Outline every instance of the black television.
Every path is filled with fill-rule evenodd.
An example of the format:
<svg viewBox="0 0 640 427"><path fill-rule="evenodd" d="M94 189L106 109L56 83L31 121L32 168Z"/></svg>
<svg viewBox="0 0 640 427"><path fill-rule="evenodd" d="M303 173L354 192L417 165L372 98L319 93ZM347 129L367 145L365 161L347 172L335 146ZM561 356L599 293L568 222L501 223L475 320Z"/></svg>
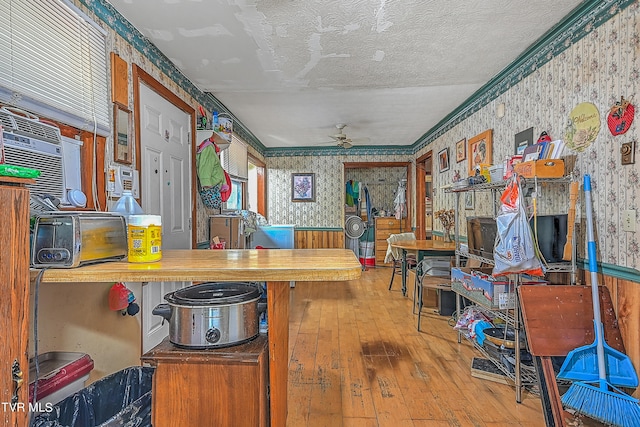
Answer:
<svg viewBox="0 0 640 427"><path fill-rule="evenodd" d="M567 235L567 214L560 214L558 215L537 215L537 230L538 244L541 252L546 261L550 263L561 262ZM491 217L467 217L467 233L469 252L472 254L493 260L493 253L497 231L495 219ZM534 217L530 222L531 229L535 231L534 222Z"/></svg>
<svg viewBox="0 0 640 427"><path fill-rule="evenodd" d="M490 217L467 217L467 234L469 253L473 255L480 256L489 259L493 259L493 252L497 231L496 222L494 218Z"/></svg>
<svg viewBox="0 0 640 427"><path fill-rule="evenodd" d="M553 263L562 261L567 235L567 214L561 214L559 215L538 215L537 219L533 217L530 221L531 228L535 231L534 224L534 220L537 220L537 237L539 249L547 262Z"/></svg>

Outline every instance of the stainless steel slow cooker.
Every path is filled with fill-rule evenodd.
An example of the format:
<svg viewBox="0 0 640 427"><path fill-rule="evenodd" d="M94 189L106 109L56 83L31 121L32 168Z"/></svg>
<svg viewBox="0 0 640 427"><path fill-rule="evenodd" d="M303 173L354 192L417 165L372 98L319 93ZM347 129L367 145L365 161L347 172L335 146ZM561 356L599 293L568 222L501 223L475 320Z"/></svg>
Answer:
<svg viewBox="0 0 640 427"><path fill-rule="evenodd" d="M246 342L259 334L259 314L266 309L266 304L258 302L261 296L261 291L259 285L245 282L213 282L189 286L167 294L164 298L168 303L158 305L153 309L153 314L161 316L169 322L169 340L177 346L198 349L230 346Z"/></svg>

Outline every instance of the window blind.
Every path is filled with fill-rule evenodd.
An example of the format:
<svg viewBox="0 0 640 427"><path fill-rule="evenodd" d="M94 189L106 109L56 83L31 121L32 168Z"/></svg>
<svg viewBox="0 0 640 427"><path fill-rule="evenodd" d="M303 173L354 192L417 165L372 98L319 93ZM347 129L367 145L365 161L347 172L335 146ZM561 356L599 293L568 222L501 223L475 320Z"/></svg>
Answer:
<svg viewBox="0 0 640 427"><path fill-rule="evenodd" d="M230 145L226 150L222 151L222 162L224 169L228 172L230 176L243 180L248 180L248 163L247 144L234 134L233 133Z"/></svg>
<svg viewBox="0 0 640 427"><path fill-rule="evenodd" d="M110 117L105 33L78 9L62 0L3 0L0 4L0 82L0 101L84 130L95 131L101 135L108 136L111 128Z"/></svg>

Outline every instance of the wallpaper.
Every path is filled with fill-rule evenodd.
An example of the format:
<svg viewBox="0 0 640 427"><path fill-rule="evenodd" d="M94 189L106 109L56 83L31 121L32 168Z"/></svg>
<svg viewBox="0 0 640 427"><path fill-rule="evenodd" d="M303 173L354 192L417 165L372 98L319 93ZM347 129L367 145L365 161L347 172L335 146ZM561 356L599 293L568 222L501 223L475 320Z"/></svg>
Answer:
<svg viewBox="0 0 640 427"><path fill-rule="evenodd" d="M395 156L379 155L363 156L344 155L340 156L307 156L285 157L266 157L268 194L267 207L268 212L267 219L272 224L292 224L304 227L335 228L343 226L345 182L343 162L406 162L412 159L408 156L399 155ZM291 173L311 172L315 173L316 183L316 202L291 202ZM391 177L378 173L374 179L387 178L387 182Z"/></svg>
<svg viewBox="0 0 640 427"><path fill-rule="evenodd" d="M370 202L372 207L379 211L383 210L392 213L386 215L392 215L395 207L394 201L395 201L400 181L407 179L407 167L385 167L384 169L376 168L350 168L345 170L345 179L359 182L368 188ZM360 197L363 201L360 207L365 208L364 197L361 192Z"/></svg>
<svg viewBox="0 0 640 427"><path fill-rule="evenodd" d="M565 50L465 120L449 130L416 154L416 158L431 149L435 153L448 145L454 154L455 143L463 138L468 139L488 129L493 129L493 163L502 162L506 156L514 153L514 135L533 126L535 140L543 130L554 139L563 139L568 123L569 114L575 106L583 102L593 103L599 111L601 126L596 140L581 153L573 152L566 156L567 170L581 183L584 174L591 174L593 189L592 193L597 251L601 262L638 269L640 265L639 235L640 225L636 216L636 233L621 230L623 210L631 209L638 213L640 191L639 186L640 158L632 165L621 165L621 143L636 141L636 159L639 131L638 115L640 64L640 3L635 2ZM613 137L607 126L607 113L622 95L636 106L636 119L627 133ZM539 190L538 213L566 213L568 208L568 191L566 185L544 185ZM456 169L464 176L467 169L466 161L456 163L452 154L451 167L447 172L433 174L434 185L437 190L433 209L454 207L455 195L440 188L451 183ZM461 209L460 227L462 235L466 233L466 215L491 215L493 207L491 192L476 192L475 210ZM579 223L578 242L585 242L585 206L580 201L577 210ZM497 119L496 108L503 102L505 106L505 116ZM585 257L584 244L578 243L579 257ZM436 221L435 229L442 229Z"/></svg>
<svg viewBox="0 0 640 427"><path fill-rule="evenodd" d="M640 75L640 7L638 1L606 0L596 4L590 13L568 23L556 37L545 41L536 54L522 60L496 85L477 96L477 102L452 112L453 119L445 118L439 128L427 132L412 148L380 153L354 151L350 154L313 155L302 152L289 154L277 152L267 154L268 215L271 222L312 227L341 227L343 214L343 162L368 161L403 161L414 160L428 151L437 152L447 146L453 154L456 141L470 138L488 129L493 129L493 162L499 162L514 151L514 134L533 126L535 139L544 130L554 139L563 138L570 111L580 102L592 102L600 112L601 129L595 141L584 151L565 158L568 168L579 181L586 172L592 175L595 226L599 258L602 262L636 269L640 268L640 215L636 215L636 232L622 231L622 214L625 209L638 211L640 162L630 165L621 165L619 149L623 142L637 141L640 131L636 120L626 134L613 137L606 127L606 116L611 106L623 96L638 106L638 82ZM203 103L208 107L218 107L214 100L209 100L181 76L165 58L130 26L123 24L110 5L102 0L73 0L78 5L97 21L106 20L108 46L130 64L136 63L192 106ZM439 188L451 183L455 170L464 174L467 169L466 161L457 163L452 153L450 171L434 174L434 210L454 207L455 196ZM291 172L315 172L317 181L316 201L291 203L290 186ZM549 185L539 188L539 213L566 213L568 203L566 185ZM460 232L465 235L466 215L491 215L494 203L490 193L477 192L474 210L461 209ZM196 219L197 241L207 240L206 218L209 214L197 200L198 213ZM266 153L249 130L238 126L259 158ZM505 117L496 118L496 107L505 104ZM578 215L584 230L584 206L579 206ZM579 256L584 256L584 245L579 245ZM415 207L415 194L410 196ZM577 237L584 241L584 232Z"/></svg>

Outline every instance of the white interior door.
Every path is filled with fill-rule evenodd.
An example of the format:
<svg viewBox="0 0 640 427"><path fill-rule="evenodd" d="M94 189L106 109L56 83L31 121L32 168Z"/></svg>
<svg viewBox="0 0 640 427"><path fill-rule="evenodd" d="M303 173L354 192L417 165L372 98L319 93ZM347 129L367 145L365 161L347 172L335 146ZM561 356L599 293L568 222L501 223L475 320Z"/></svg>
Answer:
<svg viewBox="0 0 640 427"><path fill-rule="evenodd" d="M140 128L141 166L140 177L142 193L142 207L145 214L162 215L162 249L189 249L191 245L191 190L190 186L191 166L190 115L168 101L146 85L140 83ZM164 302L164 295L188 284L183 282L150 282L142 287L142 349L144 353L162 341L168 335L168 325L163 323L161 317L152 314L153 308L158 304Z"/></svg>

